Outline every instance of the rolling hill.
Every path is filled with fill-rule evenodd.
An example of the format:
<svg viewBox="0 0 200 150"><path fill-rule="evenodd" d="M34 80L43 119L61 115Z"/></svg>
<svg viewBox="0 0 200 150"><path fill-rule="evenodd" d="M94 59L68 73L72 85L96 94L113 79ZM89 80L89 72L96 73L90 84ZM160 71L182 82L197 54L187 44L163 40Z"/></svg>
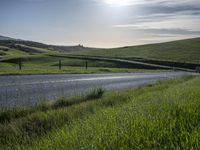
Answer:
<svg viewBox="0 0 200 150"><path fill-rule="evenodd" d="M14 39L9 37L1 36L0 34L0 40L16 40Z"/></svg>
<svg viewBox="0 0 200 150"><path fill-rule="evenodd" d="M2 36L0 36L0 46L5 46L10 48L14 48L22 51L34 53L38 53L47 52L46 50L49 50L55 52L60 52L64 53L71 52L79 51L92 50L97 48L93 48L85 47L81 45L69 46L65 46L51 45L45 44L38 42L23 40L16 39L8 37ZM26 49L26 50L23 49L27 48Z"/></svg>
<svg viewBox="0 0 200 150"><path fill-rule="evenodd" d="M168 61L184 62L191 63L196 63L200 64L200 38L192 38L194 39L189 39L176 41L163 43L153 44L144 45L138 46L134 46L117 48L109 49L95 50L89 51L91 50L75 52L72 54L86 55L99 56L114 57L118 57L132 59L138 58L147 59L159 60Z"/></svg>
<svg viewBox="0 0 200 150"><path fill-rule="evenodd" d="M80 60L81 60L80 66L84 66L85 59L90 60L90 56L97 56L94 58L105 57L114 57L124 59L133 60L139 62L156 65L160 65L172 67L176 67L196 70L200 63L200 38L189 39L163 43L143 45L139 46L121 47L122 48L105 49L89 48L81 45L73 46L65 46L49 45L37 42L21 40L1 36L0 45L0 65L4 67L8 65L18 65L18 59L22 57L23 63L34 65L37 64L37 68L42 65L45 66L48 64L48 66L52 66L60 60L64 63L70 58L70 63L66 66L70 65L71 66ZM128 64L129 68L137 68L140 66L136 65L132 66L133 65ZM102 66L106 67L106 65L110 66L106 60L106 62L101 60L104 65ZM119 66L115 64L114 66Z"/></svg>
<svg viewBox="0 0 200 150"><path fill-rule="evenodd" d="M191 63L200 64L200 38L196 38L176 41L163 43L152 44L136 46L131 46L116 48L106 49L102 49L85 47L81 45L69 46L65 46L49 45L37 42L21 40L13 39L14 38L0 36L0 40L1 56L4 55L5 51L6 50L2 51L2 48L13 49L9 51L17 51L17 52L21 51L21 53L33 54L44 53L63 53L79 55L93 56L112 57L118 57L128 59L140 59L162 61L168 61L186 63Z"/></svg>

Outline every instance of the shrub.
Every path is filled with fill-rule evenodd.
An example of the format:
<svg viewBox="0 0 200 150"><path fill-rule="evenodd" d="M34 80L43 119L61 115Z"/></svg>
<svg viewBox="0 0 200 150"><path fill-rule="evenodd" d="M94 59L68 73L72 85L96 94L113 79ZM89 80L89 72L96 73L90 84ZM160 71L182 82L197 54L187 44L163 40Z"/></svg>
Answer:
<svg viewBox="0 0 200 150"><path fill-rule="evenodd" d="M88 92L85 92L87 93L81 95L81 96L74 97L66 99L67 98L62 98L54 103L52 104L52 108L58 109L56 108L58 108L70 106L72 105L81 103L86 101L93 100L100 98L101 98L105 91L103 88L97 88L92 90Z"/></svg>
<svg viewBox="0 0 200 150"><path fill-rule="evenodd" d="M60 99L53 104L52 107L52 108L56 109L62 107L66 107L72 105L73 105L73 104L72 100L67 99L63 98L61 99Z"/></svg>
<svg viewBox="0 0 200 150"><path fill-rule="evenodd" d="M86 95L85 99L88 100L101 98L105 91L103 88L98 88L93 90L87 94Z"/></svg>

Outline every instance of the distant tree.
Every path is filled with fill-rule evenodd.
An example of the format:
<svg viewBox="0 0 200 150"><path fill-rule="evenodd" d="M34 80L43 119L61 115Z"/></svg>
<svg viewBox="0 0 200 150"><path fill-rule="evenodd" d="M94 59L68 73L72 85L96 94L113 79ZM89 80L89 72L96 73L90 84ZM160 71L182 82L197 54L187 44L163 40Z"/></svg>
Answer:
<svg viewBox="0 0 200 150"><path fill-rule="evenodd" d="M77 46L81 47L85 47L83 45L80 44Z"/></svg>

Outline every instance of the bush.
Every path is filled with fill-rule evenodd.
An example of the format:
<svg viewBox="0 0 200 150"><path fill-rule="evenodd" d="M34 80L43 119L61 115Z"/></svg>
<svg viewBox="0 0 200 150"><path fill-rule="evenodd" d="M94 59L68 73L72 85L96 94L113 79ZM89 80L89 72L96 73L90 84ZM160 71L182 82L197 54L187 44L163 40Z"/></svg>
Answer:
<svg viewBox="0 0 200 150"><path fill-rule="evenodd" d="M98 99L102 97L105 91L103 88L98 88L94 89L90 90L92 91L86 92L87 93L80 95L82 96L78 96L66 99L67 98L62 98L54 103L52 104L52 108L56 109L69 106L76 104L79 104L86 101L94 100Z"/></svg>
<svg viewBox="0 0 200 150"><path fill-rule="evenodd" d="M98 89L93 89L91 92L87 93L85 99L88 100L101 98L105 91L103 88L96 88Z"/></svg>

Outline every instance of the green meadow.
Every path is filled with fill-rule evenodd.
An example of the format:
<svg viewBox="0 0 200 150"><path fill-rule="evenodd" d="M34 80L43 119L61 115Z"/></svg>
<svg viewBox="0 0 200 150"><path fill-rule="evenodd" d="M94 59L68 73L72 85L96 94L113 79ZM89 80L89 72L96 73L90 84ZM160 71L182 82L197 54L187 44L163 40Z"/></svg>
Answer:
<svg viewBox="0 0 200 150"><path fill-rule="evenodd" d="M21 57L20 56L22 65L21 70L19 69L18 58L11 58L5 59L1 62L0 63L0 75L13 75L34 74L79 74L100 73L118 73L125 72L123 73L142 72L153 72L168 71L166 70L157 70L141 69L127 68L125 67L121 64L116 62L100 61L94 60L90 60L66 58L62 58L50 56L42 55L37 55L35 56L25 56ZM61 69L59 69L59 61L61 61ZM87 63L87 69L86 66L86 61Z"/></svg>
<svg viewBox="0 0 200 150"><path fill-rule="evenodd" d="M79 74L100 73L118 73L125 72L123 73L136 72L157 72L162 70L136 69L138 68L127 68L127 64L126 66L118 62L103 61L97 60L87 60L79 58L75 58L61 57L56 56L56 53L48 52L50 53L43 53L44 49L41 53L36 53L20 51L16 49L10 48L3 46L5 47L0 47L0 49L4 49L0 51L0 52L3 51L4 55L3 54L0 58L0 75L13 75L34 74L76 74L81 73ZM19 68L19 58L21 61L21 71ZM61 61L61 68L59 68L59 61ZM87 63L87 69L86 66L86 61Z"/></svg>

